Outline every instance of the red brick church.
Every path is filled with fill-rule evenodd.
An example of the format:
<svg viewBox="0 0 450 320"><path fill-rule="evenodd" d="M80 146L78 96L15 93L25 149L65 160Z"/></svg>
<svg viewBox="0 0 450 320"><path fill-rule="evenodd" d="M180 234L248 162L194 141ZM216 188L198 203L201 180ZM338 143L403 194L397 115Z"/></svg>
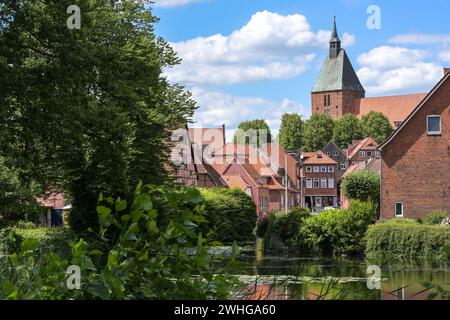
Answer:
<svg viewBox="0 0 450 320"><path fill-rule="evenodd" d="M365 90L360 81L348 57L346 52L341 46L341 41L339 38L336 25L336 21L334 21L332 38L330 42L329 53L324 62L319 75L313 88L311 93L312 101L312 113L328 114L334 119L339 118L348 113L351 113L359 117L363 116L372 111L382 112L390 121L394 128L398 128L401 124L421 101L425 98L426 93L370 98L365 98Z"/></svg>

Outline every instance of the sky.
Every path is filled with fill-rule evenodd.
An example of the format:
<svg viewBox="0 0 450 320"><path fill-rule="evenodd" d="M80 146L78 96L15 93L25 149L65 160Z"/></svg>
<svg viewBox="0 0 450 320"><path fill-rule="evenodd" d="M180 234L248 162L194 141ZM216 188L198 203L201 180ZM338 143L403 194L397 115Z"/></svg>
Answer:
<svg viewBox="0 0 450 320"><path fill-rule="evenodd" d="M304 120L311 116L311 102L310 93L328 50L334 16L336 16L338 32L343 45L369 97L425 92L429 91L443 75L442 67L450 67L450 0L411 1L403 0L316 0L312 1L300 0L154 0L153 12L160 20L156 27L156 33L170 43L182 60L180 65L164 71L170 82L184 85L193 95L199 106L194 117L194 127L218 127L225 123L227 130L227 139L231 138L235 129L242 120L265 119L271 128L273 136L277 134L283 113L299 113Z"/></svg>

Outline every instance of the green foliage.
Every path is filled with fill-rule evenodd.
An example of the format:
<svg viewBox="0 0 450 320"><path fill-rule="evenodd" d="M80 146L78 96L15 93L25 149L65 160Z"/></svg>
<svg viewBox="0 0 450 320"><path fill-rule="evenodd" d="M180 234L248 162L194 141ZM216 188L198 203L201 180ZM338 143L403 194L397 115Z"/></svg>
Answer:
<svg viewBox="0 0 450 320"><path fill-rule="evenodd" d="M281 125L279 135L279 143L286 151L291 152L297 152L301 149L302 145L302 140L303 122L299 114L294 113L292 114L283 114L281 121Z"/></svg>
<svg viewBox="0 0 450 320"><path fill-rule="evenodd" d="M251 198L241 190L237 189L204 188L199 190L205 201L205 217L208 222L202 229L204 234L209 233L210 238L216 241L227 243L231 243L234 241L241 242L255 239L253 232L255 228L257 219L256 206Z"/></svg>
<svg viewBox="0 0 450 320"><path fill-rule="evenodd" d="M372 171L368 170L363 170L354 172L344 177L342 183L342 190L345 196L349 199L353 199L363 201L367 201L371 200L378 204L380 197L380 178L377 174Z"/></svg>
<svg viewBox="0 0 450 320"><path fill-rule="evenodd" d="M381 143L388 138L388 137L394 130L387 117L383 113L379 112L372 111L365 115L361 119L361 123L363 131L365 137L372 137L377 143Z"/></svg>
<svg viewBox="0 0 450 320"><path fill-rule="evenodd" d="M254 119L256 120L246 121L240 123L233 138L234 144L238 144L246 143L244 144L256 145L258 148L267 143L271 143L272 137L270 129L268 125L265 120L259 119Z"/></svg>
<svg viewBox="0 0 450 320"><path fill-rule="evenodd" d="M265 232L261 232L259 236L264 237L265 244L265 248L269 250L278 250L277 244L273 241L281 241L282 244L292 250L301 249L296 246L297 238L299 232L299 228L310 215L309 210L301 208L297 208L290 211L286 214L285 212L276 212L269 215L267 225Z"/></svg>
<svg viewBox="0 0 450 320"><path fill-rule="evenodd" d="M450 257L450 253L447 249L450 245L450 228L437 226L422 225L413 221L401 222L398 219L385 222L369 227L366 237L366 255L372 259L379 259L386 261L404 259L413 259L435 261L445 261Z"/></svg>
<svg viewBox="0 0 450 320"><path fill-rule="evenodd" d="M329 115L321 114L315 114L312 115L310 119L305 123L304 138L303 143L304 151L308 151L313 152L322 149L333 137L334 123L332 119Z"/></svg>
<svg viewBox="0 0 450 320"><path fill-rule="evenodd" d="M158 19L152 15L152 10L147 1L80 0L76 2L82 13L82 30L69 30L66 25L68 6L75 3L68 0L49 0L44 2L31 0L4 0L0 13L0 133L0 148L10 168L17 168L21 185L29 187L34 180L44 189L50 186L59 186L71 195L73 208L69 223L79 233L90 227L99 228L95 210L98 194L126 198L132 196L132 187L141 179L149 183L159 184L167 180L165 166L170 160L170 144L162 141L169 141L172 130L184 126L191 118L196 108L194 102L181 86L169 84L162 70L180 63L171 47L154 33L154 26Z"/></svg>
<svg viewBox="0 0 450 320"><path fill-rule="evenodd" d="M153 187L139 185L134 198L130 203L122 199L100 198L101 205L97 209L100 229L96 236L109 247L107 251L91 250L86 242L82 240L71 244L71 258L63 259L53 252L40 257L35 253L40 243L34 239L26 239L22 242L20 252L10 255L0 274L0 298L5 299L184 299L226 299L239 283L234 277L227 276L223 269L215 269L212 265L213 259L223 259L223 257L209 255L210 243L198 232L199 224L205 222L205 205L199 191L195 189L186 189L174 191L166 191L162 195L177 213L166 227L159 226L157 218L160 213L154 208L151 195L146 191ZM66 285L67 278L66 271L69 264L81 267L81 290L69 290ZM107 258L104 265L97 266L94 261L99 254L106 254ZM227 263L222 263L223 268L227 268Z"/></svg>
<svg viewBox="0 0 450 320"><path fill-rule="evenodd" d="M435 212L432 212L426 216L423 220L423 223L427 225L440 225L446 217L450 217L449 216L447 213L439 211Z"/></svg>
<svg viewBox="0 0 450 320"><path fill-rule="evenodd" d="M371 222L374 215L374 206L370 203L365 203L358 201L352 201L349 209L324 211L316 215L311 215L302 208L287 215L283 213L276 213L269 216L269 224L265 238L265 243L268 250L273 249L274 245L274 239L278 240L291 251L306 253L358 254L364 251L364 236Z"/></svg>
<svg viewBox="0 0 450 320"><path fill-rule="evenodd" d="M35 185L27 186L21 181L17 170L14 170L7 166L4 157L0 156L0 228L8 225L12 225L22 219L27 215L31 218L35 216L39 208L39 207L33 195L37 192Z"/></svg>
<svg viewBox="0 0 450 320"><path fill-rule="evenodd" d="M369 202L365 203L356 200L351 202L349 209L324 211L307 219L305 224L300 229L300 234L297 238L302 242L302 246L313 252L344 254L358 254L364 252L364 237L368 227L371 223L374 216L375 210L374 206Z"/></svg>
<svg viewBox="0 0 450 320"><path fill-rule="evenodd" d="M347 113L343 117L336 120L335 123L333 133L333 141L342 149L346 149L350 143L351 144L353 140L360 140L364 138L363 130L359 119L353 114Z"/></svg>

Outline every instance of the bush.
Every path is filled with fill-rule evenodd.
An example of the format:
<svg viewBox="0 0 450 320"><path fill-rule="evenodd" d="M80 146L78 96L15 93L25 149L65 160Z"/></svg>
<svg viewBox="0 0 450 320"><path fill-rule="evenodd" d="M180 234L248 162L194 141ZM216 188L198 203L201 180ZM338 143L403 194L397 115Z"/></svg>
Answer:
<svg viewBox="0 0 450 320"><path fill-rule="evenodd" d="M20 249L20 245L23 239L16 231L13 227L7 227L0 230L0 256L3 255L8 255L18 251Z"/></svg>
<svg viewBox="0 0 450 320"><path fill-rule="evenodd" d="M206 213L205 217L208 222L203 228L204 233L210 233L211 239L226 243L231 243L234 241L241 242L255 239L254 231L257 219L256 206L251 198L241 190L237 189L204 188L199 190L205 201L205 205Z"/></svg>
<svg viewBox="0 0 450 320"><path fill-rule="evenodd" d="M269 215L267 229L264 235L265 248L266 250L275 251L287 248L290 250L299 250L302 248L297 246L298 242L297 238L299 234L299 229L306 219L310 217L310 213L309 210L301 208L297 208L290 211L286 214L284 211L273 213Z"/></svg>
<svg viewBox="0 0 450 320"><path fill-rule="evenodd" d="M330 210L324 211L316 215L312 215L304 209L299 209L288 214L280 212L270 215L269 220L269 224L265 238L265 246L266 250L274 250L282 248L299 253L320 253L351 254L360 253L364 252L364 236L372 220L375 211L374 206L370 203L365 203L355 200L351 202L350 208L342 210Z"/></svg>
<svg viewBox="0 0 450 320"><path fill-rule="evenodd" d="M433 212L428 215L423 219L423 223L426 225L440 225L447 216L448 218L448 215L444 212L436 211L438 212Z"/></svg>
<svg viewBox="0 0 450 320"><path fill-rule="evenodd" d="M366 240L366 254L369 259L380 259L385 261L402 259L406 258L411 259L422 259L434 261L440 261L448 259L448 248L450 244L450 228L437 226L423 225L412 222L400 222L398 218L397 220L389 221L370 226L365 238Z"/></svg>
<svg viewBox="0 0 450 320"><path fill-rule="evenodd" d="M124 200L100 199L101 205L97 207L100 230L97 237L111 247L106 251L107 257L105 266L96 267L92 260L98 255L103 253L96 250L89 250L86 242L82 240L70 245L71 253L69 259L65 260L53 252L44 255L41 259L37 259L39 242L29 238L24 240L18 253L7 257L6 265L0 274L0 299L57 299L61 300L78 299L106 299L139 299L226 299L242 285L235 277L226 275L228 264L221 256L212 256L209 252L212 245L198 231L199 223L205 222L204 200L197 189L186 189L162 193L173 212L177 213L167 226L159 225L157 218L159 213L155 208L149 193L143 191L143 187L139 186L131 206ZM66 271L69 265L79 266L81 270L80 290L71 290L67 288L67 278ZM213 262L223 261L218 269L213 266ZM116 242L107 238L109 233L116 238ZM235 257L236 248L234 245L231 260Z"/></svg>
<svg viewBox="0 0 450 320"><path fill-rule="evenodd" d="M349 199L353 199L363 201L373 201L377 204L379 203L380 193L380 179L378 175L372 171L367 170L363 170L354 172L344 177L342 183L342 189L345 196Z"/></svg>
<svg viewBox="0 0 450 320"><path fill-rule="evenodd" d="M367 203L353 200L348 209L324 211L305 220L305 224L301 226L298 238L300 245L312 252L330 253L339 254L358 254L364 252L364 237L368 227L371 222L375 212L375 209L372 203L368 202Z"/></svg>

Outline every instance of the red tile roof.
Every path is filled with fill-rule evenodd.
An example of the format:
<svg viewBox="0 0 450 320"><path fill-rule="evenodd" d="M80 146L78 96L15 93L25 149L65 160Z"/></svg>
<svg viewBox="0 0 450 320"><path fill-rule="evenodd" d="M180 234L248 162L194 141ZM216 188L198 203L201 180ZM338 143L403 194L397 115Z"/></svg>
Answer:
<svg viewBox="0 0 450 320"><path fill-rule="evenodd" d="M337 164L337 162L328 156L320 150L318 150L309 158L305 161L304 162L305 165L324 164Z"/></svg>
<svg viewBox="0 0 450 320"><path fill-rule="evenodd" d="M189 135L191 142L196 144L199 146L210 146L212 153L223 147L225 143L225 131L223 127L220 128L189 128Z"/></svg>
<svg viewBox="0 0 450 320"><path fill-rule="evenodd" d="M372 111L381 112L388 118L394 128L395 128L397 122L403 122L422 100L426 97L427 93L419 93L417 94L412 94L393 96L389 96L370 98L364 98L356 101L355 103L360 104L354 109L359 110L359 116L363 116Z"/></svg>
<svg viewBox="0 0 450 320"><path fill-rule="evenodd" d="M66 204L65 203L64 195L61 193L52 193L47 195L43 198L38 198L36 199L39 205L43 207L48 208L60 209L64 208Z"/></svg>
<svg viewBox="0 0 450 320"><path fill-rule="evenodd" d="M358 144L349 146L348 150L350 153L348 156L349 159L351 159L361 150L369 150L376 151L378 147L378 145L373 138L369 137L365 139L358 142Z"/></svg>

